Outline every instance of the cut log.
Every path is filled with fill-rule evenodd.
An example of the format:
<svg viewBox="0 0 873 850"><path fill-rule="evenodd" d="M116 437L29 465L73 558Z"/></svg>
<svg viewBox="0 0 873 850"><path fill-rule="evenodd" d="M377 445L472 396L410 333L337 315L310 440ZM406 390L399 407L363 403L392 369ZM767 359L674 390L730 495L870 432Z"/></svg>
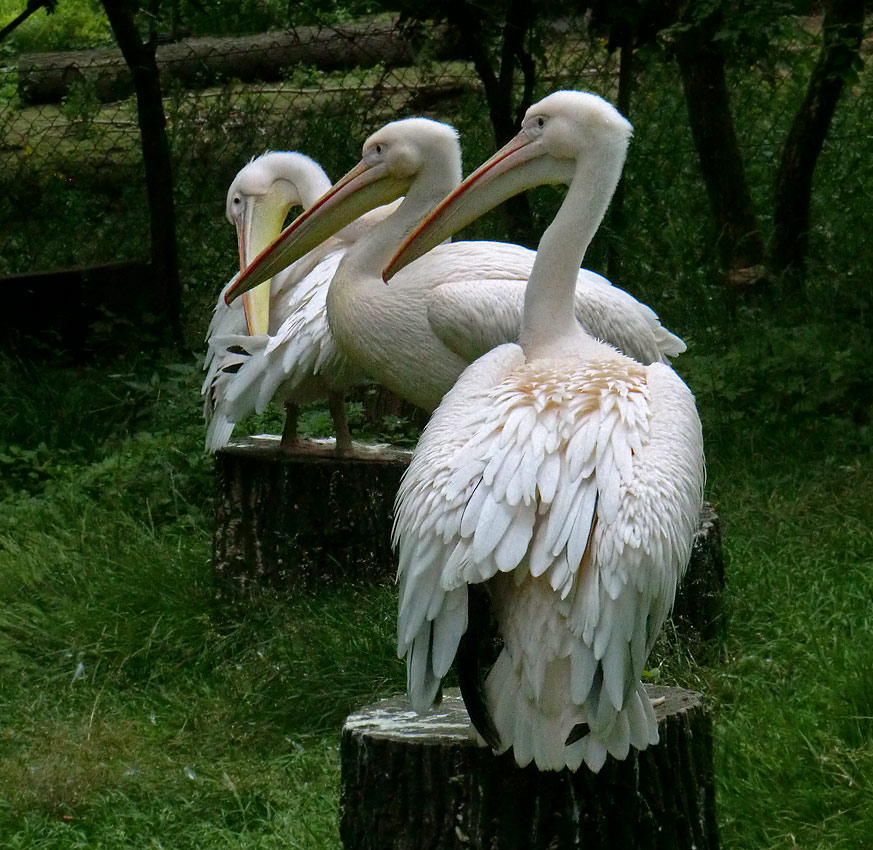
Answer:
<svg viewBox="0 0 873 850"><path fill-rule="evenodd" d="M199 88L230 80L271 82L284 79L290 70L301 67L315 67L324 72L383 64L408 66L413 63L416 47L426 32L436 58L445 60L461 58L445 27L417 28L390 21L380 21L352 22L332 27L308 26L285 31L233 37L185 39L176 43L159 45L155 53L163 87L174 79L187 88ZM92 86L100 102L120 100L129 96L133 90L129 71L119 50L111 49L23 54L18 59L19 96L22 102L33 105L61 101L74 81L83 81Z"/></svg>
<svg viewBox="0 0 873 850"><path fill-rule="evenodd" d="M497 757L477 738L458 693L447 694L441 707L425 716L415 715L404 698L388 699L361 709L346 720L341 739L342 786L340 832L345 850L548 850L579 847L592 850L717 850L711 721L699 694L681 689L646 686L650 698L665 697L656 709L661 743L642 752L633 750L624 762L609 758L598 775L583 767L576 772L540 772L534 767L518 768L510 752Z"/></svg>
<svg viewBox="0 0 873 850"><path fill-rule="evenodd" d="M366 446L356 443L351 456L336 456L334 440L304 441L295 451L285 452L279 446L279 438L267 435L235 441L216 454L217 493L213 543L213 570L220 595L244 596L268 589L297 592L330 585L393 581L395 565L390 545L394 501L401 477L409 462L411 452L386 446Z"/></svg>

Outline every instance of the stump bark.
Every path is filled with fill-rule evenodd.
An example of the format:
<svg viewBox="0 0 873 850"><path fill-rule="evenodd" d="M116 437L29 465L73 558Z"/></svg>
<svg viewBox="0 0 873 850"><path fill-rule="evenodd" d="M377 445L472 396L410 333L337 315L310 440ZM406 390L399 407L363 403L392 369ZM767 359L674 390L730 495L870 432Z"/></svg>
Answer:
<svg viewBox="0 0 873 850"><path fill-rule="evenodd" d="M725 564L722 544L721 525L719 517L710 503L704 503L700 515L699 526L695 536L690 560L684 577L678 588L672 614L672 620L679 633L694 644L703 645L714 642L724 632L724 610Z"/></svg>
<svg viewBox="0 0 873 850"><path fill-rule="evenodd" d="M676 688L646 686L650 698L666 698L656 709L661 743L642 752L634 751L622 762L610 757L597 775L583 766L578 772L540 772L534 767L518 768L510 752L497 757L477 738L458 693L446 694L441 707L425 716L415 715L404 698L396 697L366 707L346 719L341 741L342 786L340 832L345 850L560 850L575 847L596 850L717 850L711 721L699 694Z"/></svg>
<svg viewBox="0 0 873 850"><path fill-rule="evenodd" d="M393 580L395 567L390 545L394 498L412 452L385 446L366 446L356 443L352 455L341 457L335 453L333 440L305 441L291 453L280 450L278 436L249 437L232 443L216 454L217 493L213 542L213 569L219 594L226 596L246 596L267 589L296 592L331 585Z"/></svg>

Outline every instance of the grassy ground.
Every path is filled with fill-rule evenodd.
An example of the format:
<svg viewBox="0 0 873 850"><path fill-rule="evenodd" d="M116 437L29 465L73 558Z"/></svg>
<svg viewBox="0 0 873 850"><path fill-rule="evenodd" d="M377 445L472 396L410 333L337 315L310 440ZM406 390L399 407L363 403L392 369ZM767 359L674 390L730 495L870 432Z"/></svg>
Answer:
<svg viewBox="0 0 873 850"><path fill-rule="evenodd" d="M153 351L103 365L34 367L0 355L0 797L0 846L14 848L337 848L338 729L348 711L370 699L402 690L405 672L393 653L394 590L391 586L234 605L215 600L210 574L211 466L203 454L196 364ZM675 156L675 169L661 164L646 145L680 100L664 86L637 100L638 138L629 175L628 232L622 245L624 279L691 343L677 367L698 396L707 436L709 493L724 521L728 564L728 632L704 666L664 645L652 663L654 676L703 690L715 716L718 804L723 847L733 850L863 850L873 832L873 530L873 435L868 356L871 248L866 233L869 191L867 86L848 92L817 172L808 303L785 297L742 310L725 302L711 266L703 192L690 153ZM233 253L229 229L217 247L185 220L182 244L188 286L203 291L204 303L188 309L191 341L201 337L211 299ZM738 111L741 132L759 136L758 121L780 119L768 89L750 86L761 99ZM82 217L61 176L43 188L42 209L61 207ZM336 174L352 164L361 138L336 142ZM761 210L766 210L770 171L761 167L752 181ZM46 250L37 231L21 236L21 256ZM120 210L113 208L108 233L117 242ZM671 150L688 151L687 133L678 132ZM309 427L324 425L324 415L311 411ZM207 181L189 181L198 193Z"/></svg>
<svg viewBox="0 0 873 850"><path fill-rule="evenodd" d="M393 654L394 589L389 586L235 605L214 600L210 574L210 465L201 452L196 366L187 362L146 369L140 362L72 370L29 367L8 360L3 371L11 377L0 400L10 442L0 454L5 471L0 534L0 824L4 847L337 848L338 729L349 710L374 698L403 690L404 670ZM726 415L724 380L739 381L729 369L717 376L706 356L685 361L709 431L709 493L725 523L729 567L728 634L704 667L685 657L659 656L652 664L656 676L704 690L715 716L719 818L724 848L824 850L865 847L873 826L873 671L870 606L873 595L873 478L862 427L822 418L773 427L763 417Z"/></svg>

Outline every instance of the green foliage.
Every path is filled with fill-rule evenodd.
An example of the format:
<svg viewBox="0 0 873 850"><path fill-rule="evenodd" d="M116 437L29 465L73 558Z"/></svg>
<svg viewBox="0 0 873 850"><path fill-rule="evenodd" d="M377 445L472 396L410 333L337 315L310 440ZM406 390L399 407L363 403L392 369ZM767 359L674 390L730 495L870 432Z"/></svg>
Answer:
<svg viewBox="0 0 873 850"><path fill-rule="evenodd" d="M873 393L866 375L867 354L861 341L866 333L861 325L850 321L838 324L804 321L789 325L768 320L762 311L754 311L735 326L735 336L709 352L694 352L676 365L695 392L707 420L709 440L736 440L744 431L747 440L804 433L803 452L832 450L836 440L843 449L869 455L873 447Z"/></svg>
<svg viewBox="0 0 873 850"><path fill-rule="evenodd" d="M8 44L17 52L30 52L72 50L112 44L112 36L100 0L61 0L52 15L41 10L32 15L8 37ZM26 0L0 0L0 21L4 24L16 17L25 8Z"/></svg>
<svg viewBox="0 0 873 850"><path fill-rule="evenodd" d="M81 463L93 464L81 483L89 482L94 492L102 491L122 468L136 473L136 484L119 492L119 496L136 502L137 494L152 487L155 478L174 468L174 489L167 497L179 498L201 460L171 452L162 466L150 464L145 468L138 468L140 454L117 449L118 444L134 431L140 430L137 440L149 441L150 435L141 431L144 422L153 423L155 428L175 430L185 420L190 433L198 433L201 413L195 401L199 375L196 364L157 364L145 359L123 360L109 367L101 364L84 365L72 369L54 361L41 365L4 356L0 361L6 379L0 386L0 415L6 425L0 443L0 501L20 490L38 493L52 480L66 480ZM103 455L111 447L109 459Z"/></svg>
<svg viewBox="0 0 873 850"><path fill-rule="evenodd" d="M67 94L64 98L61 107L62 114L78 126L80 138L84 137L88 131L93 129L92 123L101 110L101 103L97 94L96 85L93 80L77 79L70 83Z"/></svg>
<svg viewBox="0 0 873 850"><path fill-rule="evenodd" d="M338 726L350 708L403 687L403 667L393 656L394 589L380 588L232 605L216 602L210 576L211 464L203 454L199 364L144 347L109 361L34 364L0 356L0 505L0 830L5 848L72 847L337 848ZM701 688L714 710L720 829L727 850L864 848L873 829L870 621L873 568L870 386L867 363L873 247L867 237L870 180L868 74L845 95L817 173L807 295L790 297L779 287L740 309L718 283L713 234L675 72L654 47L641 55L623 228L608 223L586 264L604 271L610 240L620 239L621 271L614 280L648 303L690 346L675 365L697 396L706 434L710 496L722 516L729 559L727 637L703 667L680 652L668 632L650 669L651 678ZM309 70L288 80L288 92L247 91L228 108L219 89L199 95L173 90L168 105L177 170L187 338L197 352L218 290L234 270L234 236L223 216L224 191L248 157L270 147L312 152L335 178L356 161L365 134L409 105L408 99L357 91L382 80L380 68L364 75L329 78L348 95L302 99L289 90L314 83ZM21 153L22 170L0 193L2 224L19 226L1 260L3 272L144 254L147 236L133 213L144 204L134 165L82 169L84 154L101 163L111 148L92 137L49 172L28 165L34 155ZM756 203L766 211L775 157L813 57L798 30L767 34L784 52L731 72L732 93ZM479 92L468 92L439 105L436 115L461 130L467 171L494 150ZM416 424L389 414L372 425L370 394L348 405L355 434L410 445ZM241 15L285 15L285 3L204 6L219 17L215 32L242 28ZM549 220L562 194L546 187L531 203L538 229ZM332 427L324 409L312 404L300 417L304 433L326 435ZM281 410L240 424L239 433L281 430ZM500 237L506 229L499 213L471 229L470 235ZM83 90L63 107L74 117L94 109ZM104 337L130 334L132 325L107 316ZM78 232L88 222L88 239L47 240L47 232ZM564 77L541 79L538 95ZM615 75L605 74L592 83L609 87ZM565 68L551 53L550 74Z"/></svg>

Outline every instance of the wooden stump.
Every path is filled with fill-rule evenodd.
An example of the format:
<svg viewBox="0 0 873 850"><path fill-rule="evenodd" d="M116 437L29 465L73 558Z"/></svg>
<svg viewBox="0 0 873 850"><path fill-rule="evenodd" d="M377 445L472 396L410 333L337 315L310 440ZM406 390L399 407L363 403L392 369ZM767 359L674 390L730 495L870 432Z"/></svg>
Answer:
<svg viewBox="0 0 873 850"><path fill-rule="evenodd" d="M291 453L280 450L278 437L262 436L235 441L216 454L217 493L213 545L213 569L220 594L230 596L246 596L264 589L301 590L333 584L394 580L395 564L390 546L394 501L401 477L408 464L411 452L394 448L356 444L351 456L336 456L333 440L307 441Z"/></svg>
<svg viewBox="0 0 873 850"><path fill-rule="evenodd" d="M723 606L725 583L725 568L722 544L720 520L711 504L704 503L700 516L700 524L696 533L690 561L685 575L678 589L672 615L674 625L684 640L701 647L713 641L721 635L724 629Z"/></svg>
<svg viewBox="0 0 873 850"><path fill-rule="evenodd" d="M711 722L698 694L683 689L647 686L650 698L666 697L657 710L661 743L642 752L634 750L624 762L608 758L601 772L593 775L584 765L576 772L540 772L534 767L518 768L510 753L497 757L477 738L458 693L445 696L442 706L425 717L416 715L403 697L384 700L349 716L343 729L341 745L342 790L340 832L345 850L562 850L575 847L596 850L717 850L718 842L715 815Z"/></svg>

